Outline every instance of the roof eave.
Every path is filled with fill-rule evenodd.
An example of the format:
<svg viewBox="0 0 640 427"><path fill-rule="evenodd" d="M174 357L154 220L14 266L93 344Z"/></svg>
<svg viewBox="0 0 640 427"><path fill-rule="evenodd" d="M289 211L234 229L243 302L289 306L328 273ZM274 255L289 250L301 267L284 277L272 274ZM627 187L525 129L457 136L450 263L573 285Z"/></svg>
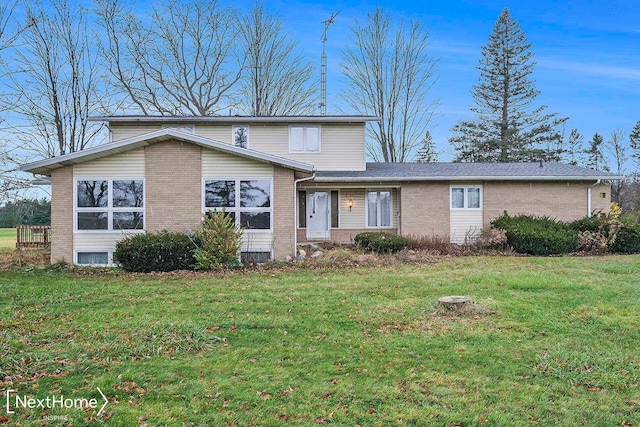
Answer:
<svg viewBox="0 0 640 427"><path fill-rule="evenodd" d="M143 147L155 142L175 139L193 143L204 147L218 150L254 160L275 164L299 171L310 173L315 172L315 166L248 149L242 148L172 129L164 129L122 140L109 143L72 153L21 165L20 170L34 174L49 175L53 169L73 164L82 163L81 158L85 161L96 160L100 158Z"/></svg>
<svg viewBox="0 0 640 427"><path fill-rule="evenodd" d="M377 177L361 177L317 176L313 181L320 182L334 182L347 180L350 182L410 181L599 181L620 180L625 178L621 176L428 176L405 176L385 177L381 176Z"/></svg>
<svg viewBox="0 0 640 427"><path fill-rule="evenodd" d="M98 116L90 117L89 121L99 122L120 123L216 123L319 123L363 123L375 121L380 121L382 117L373 116L345 115L343 116Z"/></svg>

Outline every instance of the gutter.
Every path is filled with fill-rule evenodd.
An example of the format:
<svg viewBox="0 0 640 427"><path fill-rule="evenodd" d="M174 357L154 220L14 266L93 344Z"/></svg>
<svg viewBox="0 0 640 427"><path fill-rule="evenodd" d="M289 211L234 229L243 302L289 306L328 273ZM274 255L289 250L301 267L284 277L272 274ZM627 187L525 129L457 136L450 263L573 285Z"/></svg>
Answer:
<svg viewBox="0 0 640 427"><path fill-rule="evenodd" d="M294 228L293 226L294 231L293 236L294 236L293 249L294 258L296 257L298 252L297 247L298 242L297 237L297 228L299 216L299 204L297 198L297 188L299 183L315 179L317 170L316 172L315 166L312 173L310 177L301 178L297 180L294 180L293 190L294 210Z"/></svg>
<svg viewBox="0 0 640 427"><path fill-rule="evenodd" d="M591 217L592 215L592 188L596 186L601 184L601 179L597 179L597 181L593 184L587 188L587 217Z"/></svg>
<svg viewBox="0 0 640 427"><path fill-rule="evenodd" d="M429 181L492 181L586 181L596 179L599 181L606 180L621 180L625 177L616 175L606 176L492 176L488 175L474 176L457 176L453 175L445 176L397 176L357 177L344 175L346 176L321 176L316 178L315 182L339 182L343 181L354 182L379 182L390 181L394 182L405 181L418 181L422 182Z"/></svg>

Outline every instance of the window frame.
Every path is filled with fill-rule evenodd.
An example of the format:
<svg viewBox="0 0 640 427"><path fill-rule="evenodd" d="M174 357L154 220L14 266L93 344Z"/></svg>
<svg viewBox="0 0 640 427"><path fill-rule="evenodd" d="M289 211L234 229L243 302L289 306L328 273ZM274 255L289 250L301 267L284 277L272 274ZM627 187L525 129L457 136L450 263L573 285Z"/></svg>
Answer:
<svg viewBox="0 0 640 427"><path fill-rule="evenodd" d="M273 178L259 177L240 177L208 177L202 179L202 209L203 215L211 211L217 211L234 212L235 220L236 225L240 225L241 212L269 212L270 224L269 229L256 229L242 228L244 233L274 233L274 217L273 213L274 209L274 182ZM207 181L235 181L235 206L230 208L226 207L210 207L206 206L206 185ZM241 181L269 181L269 191L270 205L268 208L260 207L245 207L241 206Z"/></svg>
<svg viewBox="0 0 640 427"><path fill-rule="evenodd" d="M250 126L248 125L232 125L231 140L234 147L249 149L250 147ZM246 146L242 147L236 144L235 135L236 129L238 129L239 128L246 128Z"/></svg>
<svg viewBox="0 0 640 427"><path fill-rule="evenodd" d="M483 186L479 184L475 184L455 185L451 184L449 193L450 199L449 204L450 210L455 211L482 211L483 207ZM468 207L469 198L468 197L468 189L479 189L479 207ZM463 189L463 207L453 207L453 189Z"/></svg>
<svg viewBox="0 0 640 427"><path fill-rule="evenodd" d="M365 194L364 200L365 210L365 228L370 229L394 229L393 204L393 190L390 188L382 188L378 189L374 188L375 189L366 189ZM389 202L390 210L389 215L390 221L390 225L386 226L379 225L381 222L381 218L382 212L380 208L380 198L378 194L382 192L389 192L390 204ZM369 211L368 194L373 192L378 193L377 201L376 205L377 209L376 216L376 223L377 225L373 226L369 225Z"/></svg>
<svg viewBox="0 0 640 427"><path fill-rule="evenodd" d="M74 249L74 256L73 254L74 265L84 266L89 267L105 267L114 266L115 264L113 261L113 256L114 248L82 248L80 249ZM80 264L78 261L80 253L100 253L103 252L107 254L107 264Z"/></svg>
<svg viewBox="0 0 640 427"><path fill-rule="evenodd" d="M73 227L74 233L138 233L143 233L146 229L146 207L147 203L146 196L147 192L145 178L137 177L87 177L79 176L73 178ZM78 207L78 181L107 181L108 185L107 207ZM142 188L143 194L142 203L143 207L113 207L113 181L142 181ZM107 229L78 229L78 214L82 212L107 212ZM140 212L143 214L142 229L118 229L113 227L113 213L132 213L134 212Z"/></svg>
<svg viewBox="0 0 640 427"><path fill-rule="evenodd" d="M321 125L303 124L298 124L294 125L289 125L288 130L288 142L289 154L304 153L314 154L318 154L322 152L322 129ZM307 147L307 137L306 130L310 128L317 129L318 135L318 150L309 150ZM292 130L296 128L302 128L304 133L302 142L303 148L300 150L296 150L292 149Z"/></svg>

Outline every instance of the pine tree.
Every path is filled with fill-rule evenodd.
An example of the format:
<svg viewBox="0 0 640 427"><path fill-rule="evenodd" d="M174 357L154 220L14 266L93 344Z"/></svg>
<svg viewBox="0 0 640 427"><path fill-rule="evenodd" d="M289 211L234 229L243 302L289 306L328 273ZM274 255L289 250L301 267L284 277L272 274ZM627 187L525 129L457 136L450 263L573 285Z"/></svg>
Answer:
<svg viewBox="0 0 640 427"><path fill-rule="evenodd" d="M587 161L586 166L591 169L609 171L603 152L604 139L600 134L596 132L593 137L585 151L587 157Z"/></svg>
<svg viewBox="0 0 640 427"><path fill-rule="evenodd" d="M584 141L584 137L580 134L578 130L574 128L570 132L567 144L567 148L565 152L565 158L568 164L575 165L582 165L584 160L583 161L584 146L583 148Z"/></svg>
<svg viewBox="0 0 640 427"><path fill-rule="evenodd" d="M430 131L427 131L424 138L421 143L423 143L421 147L418 151L416 155L416 163L424 163L437 162L440 154L436 151L435 144L431 135Z"/></svg>
<svg viewBox="0 0 640 427"><path fill-rule="evenodd" d="M489 42L481 48L482 58L479 63L480 76L478 84L473 87L472 93L475 103L471 110L476 116L474 120L458 122L452 129L453 134L449 140L457 152L456 161L500 161L505 162L547 160L560 160L558 150L550 150L549 147L558 146L562 137L559 127L569 118L561 118L555 113L546 113L546 106L534 106L539 92L535 87L531 77L535 64L531 47L516 21L510 16L509 9L505 8L495 25L493 33L489 37Z"/></svg>
<svg viewBox="0 0 640 427"><path fill-rule="evenodd" d="M633 158L635 169L635 174L640 174L640 119L634 127L629 135L630 147L632 151L631 156Z"/></svg>

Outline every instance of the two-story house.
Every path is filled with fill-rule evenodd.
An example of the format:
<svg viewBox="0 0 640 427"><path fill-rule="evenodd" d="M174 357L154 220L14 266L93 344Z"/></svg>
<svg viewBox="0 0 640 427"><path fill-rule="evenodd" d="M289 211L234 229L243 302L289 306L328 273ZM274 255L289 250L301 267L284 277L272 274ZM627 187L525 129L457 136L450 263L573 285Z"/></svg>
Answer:
<svg viewBox="0 0 640 427"><path fill-rule="evenodd" d="M270 117L170 117L124 116L94 118L108 123L110 135L108 143L81 151L24 165L21 170L52 177L52 262L63 261L79 264L111 264L115 243L129 233L166 230L189 230L199 227L202 216L206 211L225 209L244 230L242 256L260 261L295 256L299 242L322 240L349 242L361 231L382 230L398 234L448 237L459 244L473 237L503 211L551 216L565 220L580 218L595 212L609 212L610 186L601 182L618 178L610 174L558 163L407 163L366 163L365 125L378 118L358 116Z"/></svg>

